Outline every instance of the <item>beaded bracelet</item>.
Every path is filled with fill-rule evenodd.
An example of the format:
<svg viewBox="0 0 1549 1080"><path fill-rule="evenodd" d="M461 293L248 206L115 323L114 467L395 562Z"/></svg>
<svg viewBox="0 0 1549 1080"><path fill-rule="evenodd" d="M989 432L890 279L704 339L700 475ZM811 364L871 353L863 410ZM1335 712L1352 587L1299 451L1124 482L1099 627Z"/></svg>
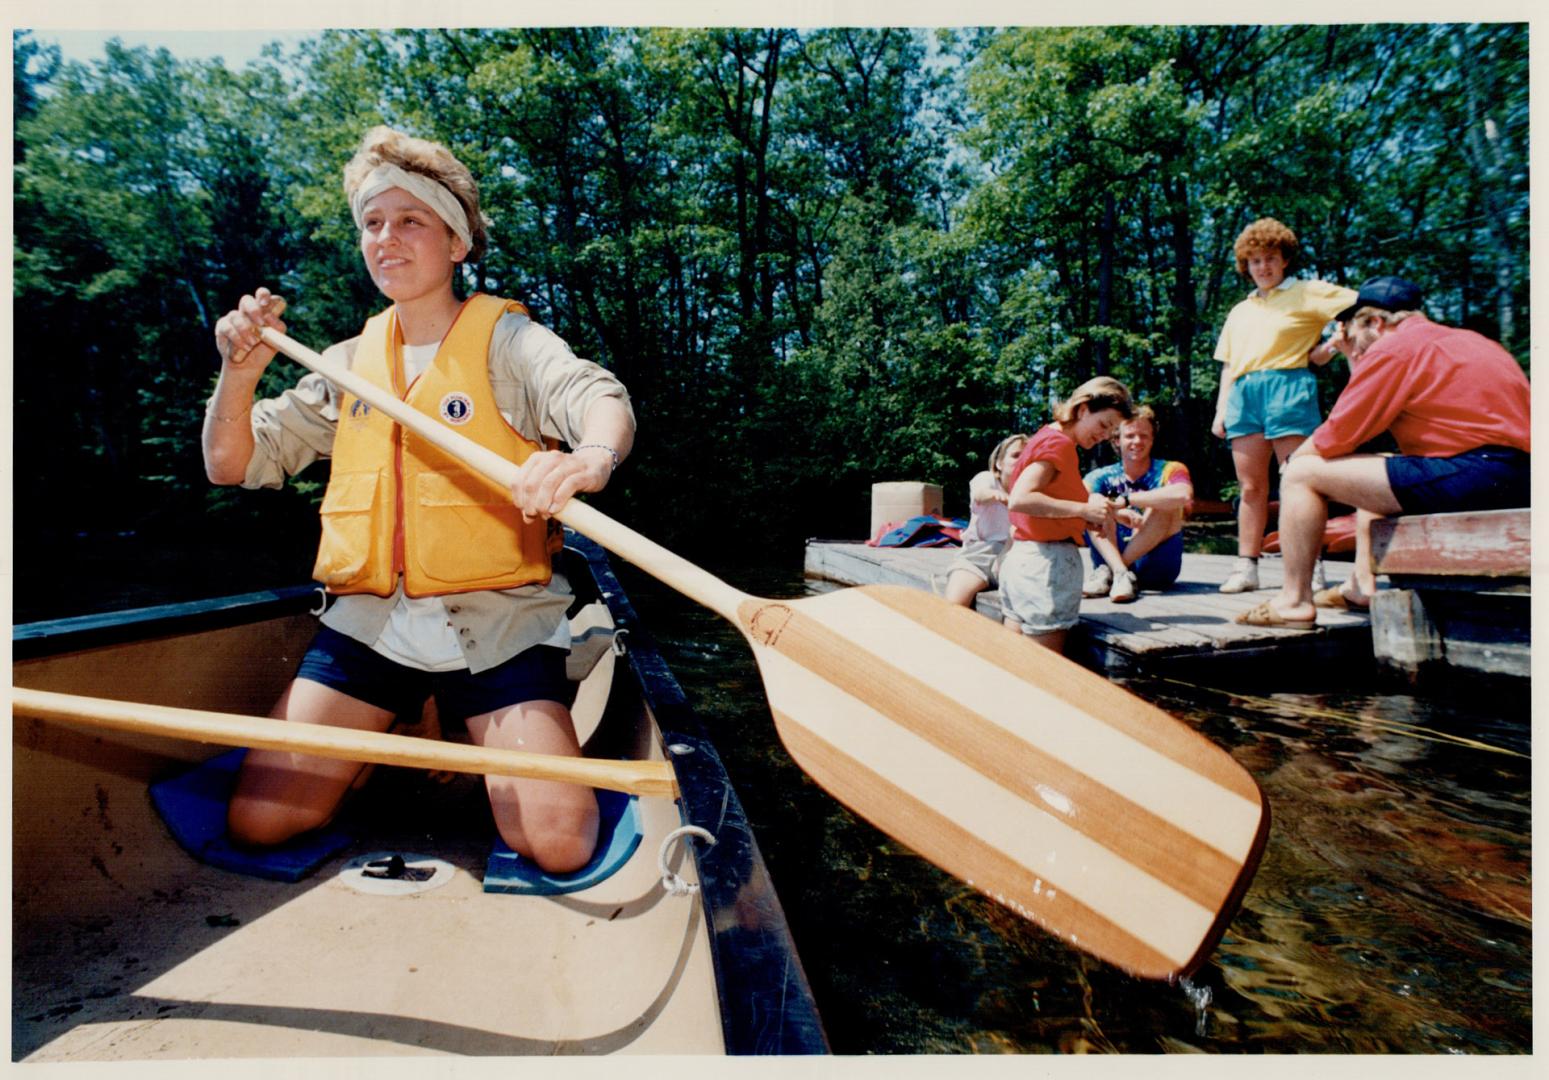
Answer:
<svg viewBox="0 0 1549 1080"><path fill-rule="evenodd" d="M619 464L619 458L617 453L613 448L603 444L585 444L573 448L572 453L578 453L583 450L588 449L604 449L611 455L612 461L610 472L616 470Z"/></svg>

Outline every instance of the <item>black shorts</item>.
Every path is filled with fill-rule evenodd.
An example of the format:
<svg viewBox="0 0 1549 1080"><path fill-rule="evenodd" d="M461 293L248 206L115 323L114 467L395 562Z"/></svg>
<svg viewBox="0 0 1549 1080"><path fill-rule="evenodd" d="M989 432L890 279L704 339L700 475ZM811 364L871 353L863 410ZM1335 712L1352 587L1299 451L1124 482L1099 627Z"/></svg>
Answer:
<svg viewBox="0 0 1549 1080"><path fill-rule="evenodd" d="M417 720L427 698L436 698L439 717L444 725L527 701L542 700L557 702L569 708L576 692L565 671L567 651L553 646L536 645L495 667L475 674L466 669L441 672L423 671L394 662L361 643L328 627L322 627L299 665L296 677L315 682L390 712L407 721Z"/></svg>
<svg viewBox="0 0 1549 1080"><path fill-rule="evenodd" d="M1385 458L1389 483L1403 512L1407 514L1421 514L1525 507L1530 505L1530 455L1511 447L1485 446L1449 457L1394 456Z"/></svg>

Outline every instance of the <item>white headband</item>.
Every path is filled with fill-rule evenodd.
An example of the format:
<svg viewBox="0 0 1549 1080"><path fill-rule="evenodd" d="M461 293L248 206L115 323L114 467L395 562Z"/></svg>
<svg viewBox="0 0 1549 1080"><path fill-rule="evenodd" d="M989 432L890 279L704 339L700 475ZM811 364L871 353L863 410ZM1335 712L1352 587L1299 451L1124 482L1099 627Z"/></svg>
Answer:
<svg viewBox="0 0 1549 1080"><path fill-rule="evenodd" d="M364 210L367 203L385 190L400 188L427 204L449 227L468 249L473 249L467 214L461 203L444 185L422 174L410 172L396 165L384 163L373 168L351 197L351 208L357 227L364 227Z"/></svg>

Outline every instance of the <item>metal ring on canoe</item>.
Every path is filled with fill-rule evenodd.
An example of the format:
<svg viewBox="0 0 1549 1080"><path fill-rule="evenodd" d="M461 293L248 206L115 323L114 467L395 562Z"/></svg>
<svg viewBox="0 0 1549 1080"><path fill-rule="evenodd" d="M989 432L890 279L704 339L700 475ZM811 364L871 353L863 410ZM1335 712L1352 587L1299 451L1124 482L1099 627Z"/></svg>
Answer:
<svg viewBox="0 0 1549 1080"><path fill-rule="evenodd" d="M696 892L700 887L698 883L689 883L670 869L667 863L669 849L675 841L686 835L693 835L711 845L716 844L716 837L706 829L692 825L684 825L670 832L664 839L659 850L658 865L662 875L662 886L672 896L685 896Z"/></svg>

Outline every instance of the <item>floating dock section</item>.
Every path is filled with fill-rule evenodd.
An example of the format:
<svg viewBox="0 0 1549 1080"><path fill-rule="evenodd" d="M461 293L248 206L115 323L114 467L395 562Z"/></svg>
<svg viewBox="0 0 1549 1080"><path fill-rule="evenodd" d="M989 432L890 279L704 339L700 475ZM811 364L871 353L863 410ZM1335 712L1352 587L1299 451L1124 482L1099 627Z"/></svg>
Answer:
<svg viewBox="0 0 1549 1080"><path fill-rule="evenodd" d="M1080 625L1072 632L1067 653L1091 666L1116 673L1140 669L1155 670L1158 663L1190 660L1294 659L1298 661L1370 660L1373 654L1370 624L1366 613L1320 610L1317 631L1244 626L1234 621L1236 615L1269 598L1282 582L1282 560L1268 555L1260 560L1260 591L1231 595L1218 592L1236 558L1230 555L1185 554L1179 582L1165 592L1141 592L1133 603L1116 604L1104 598L1082 600ZM809 540L806 546L805 576L845 585L896 584L939 592L957 548L879 548L856 542ZM977 608L983 615L1000 620L999 593L989 591L979 594ZM1351 574L1351 563L1327 561L1324 566L1329 584L1341 583Z"/></svg>

